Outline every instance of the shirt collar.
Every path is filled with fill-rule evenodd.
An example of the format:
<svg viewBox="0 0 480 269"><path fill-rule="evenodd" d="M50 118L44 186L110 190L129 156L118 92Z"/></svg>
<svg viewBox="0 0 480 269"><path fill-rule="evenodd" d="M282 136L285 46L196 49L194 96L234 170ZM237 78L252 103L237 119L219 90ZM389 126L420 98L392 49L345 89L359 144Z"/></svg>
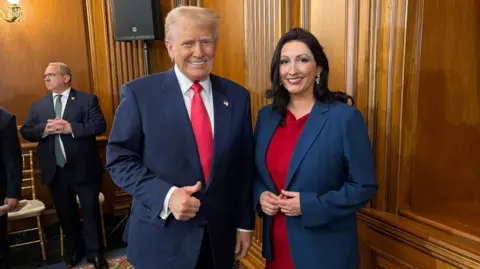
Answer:
<svg viewBox="0 0 480 269"><path fill-rule="evenodd" d="M62 97L68 97L71 91L71 87L67 88L64 92L60 93L53 93L53 98L54 98L58 95L62 95Z"/></svg>
<svg viewBox="0 0 480 269"><path fill-rule="evenodd" d="M183 95L190 89L193 84L193 82L184 75L179 69L177 65L174 66L174 71L180 86ZM211 83L209 75L205 80L199 82L202 86L205 92L210 96L211 94Z"/></svg>

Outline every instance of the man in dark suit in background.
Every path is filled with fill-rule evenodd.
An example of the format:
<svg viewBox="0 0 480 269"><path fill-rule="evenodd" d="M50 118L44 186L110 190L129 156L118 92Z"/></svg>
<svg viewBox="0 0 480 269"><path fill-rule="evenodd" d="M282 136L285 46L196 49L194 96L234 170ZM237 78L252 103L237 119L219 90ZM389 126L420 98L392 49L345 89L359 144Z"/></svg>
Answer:
<svg viewBox="0 0 480 269"><path fill-rule="evenodd" d="M220 269L231 268L234 260L245 256L250 246L254 220L252 200L253 140L249 92L241 86L231 81L211 74L215 55L218 30L218 18L214 12L198 7L187 6L173 9L166 18L166 43L170 56L176 65L168 71L132 81L122 86L120 104L116 112L107 147L107 168L114 182L134 197L127 230L128 246L127 257L136 269L166 268L171 269Z"/></svg>
<svg viewBox="0 0 480 269"><path fill-rule="evenodd" d="M8 206L6 210L11 211L17 208L19 204L19 199L21 195L22 165L21 148L17 134L16 120L14 115L0 107L0 202L1 202ZM8 269L8 261L7 257L8 253L7 234L7 214L0 212L0 269Z"/></svg>
<svg viewBox="0 0 480 269"><path fill-rule="evenodd" d="M101 185L102 165L96 145L96 136L106 132L106 123L98 103L98 98L94 95L71 89L72 74L68 66L62 63L51 63L47 66L44 76L45 85L49 91L48 95L36 101L31 105L29 113L24 125L21 129L21 133L25 140L39 143L37 153L41 170L41 182L49 187L61 226L66 235L67 250L72 254L66 262L69 268L79 263L86 254L89 262L94 264L94 268L109 268L102 254L99 202L98 198ZM77 209L76 197L78 194L83 213L83 236L80 222L76 213Z"/></svg>

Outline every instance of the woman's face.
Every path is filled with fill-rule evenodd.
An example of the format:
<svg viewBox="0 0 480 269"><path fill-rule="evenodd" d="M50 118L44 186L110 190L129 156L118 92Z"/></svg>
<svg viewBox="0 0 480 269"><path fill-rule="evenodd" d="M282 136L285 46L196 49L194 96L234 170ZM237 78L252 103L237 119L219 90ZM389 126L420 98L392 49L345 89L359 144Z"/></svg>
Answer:
<svg viewBox="0 0 480 269"><path fill-rule="evenodd" d="M298 41L292 41L285 44L284 45L281 51L280 62L280 80L283 85L291 95L302 95L313 91L313 89L316 77L321 72L321 68L316 63L312 53L305 43Z"/></svg>

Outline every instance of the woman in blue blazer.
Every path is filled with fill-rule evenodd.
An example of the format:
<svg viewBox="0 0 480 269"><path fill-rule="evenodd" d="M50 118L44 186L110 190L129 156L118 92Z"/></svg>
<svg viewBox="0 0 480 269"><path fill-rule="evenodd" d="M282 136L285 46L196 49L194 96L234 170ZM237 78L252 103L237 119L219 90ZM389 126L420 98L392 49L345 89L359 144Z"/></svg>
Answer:
<svg viewBox="0 0 480 269"><path fill-rule="evenodd" d="M254 187L254 197L255 209L263 220L263 247L262 252L267 261L266 269L353 269L359 267L358 241L357 236L356 213L367 201L373 197L377 189L372 152L366 126L361 113L355 108L347 104L350 97L341 92L331 92L328 88L329 64L322 47L312 34L300 28L296 28L285 34L278 42L271 64L271 74L272 88L267 92L267 96L273 99L273 103L259 110L255 133L256 141L255 161L257 170Z"/></svg>

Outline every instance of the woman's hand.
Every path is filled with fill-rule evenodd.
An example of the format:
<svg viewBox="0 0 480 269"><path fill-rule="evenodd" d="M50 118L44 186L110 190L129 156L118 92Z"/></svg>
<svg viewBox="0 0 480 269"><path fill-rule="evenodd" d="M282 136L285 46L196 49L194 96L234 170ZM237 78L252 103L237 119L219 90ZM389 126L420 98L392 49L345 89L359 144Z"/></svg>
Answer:
<svg viewBox="0 0 480 269"><path fill-rule="evenodd" d="M261 194L260 199L260 204L263 212L269 216L273 216L277 214L280 209L278 205L278 201L280 200L280 197L268 191L265 191Z"/></svg>
<svg viewBox="0 0 480 269"><path fill-rule="evenodd" d="M298 216L302 215L301 209L300 206L300 193L298 192L293 192L282 190L281 192L281 196L277 203L281 211L282 212L287 216Z"/></svg>

